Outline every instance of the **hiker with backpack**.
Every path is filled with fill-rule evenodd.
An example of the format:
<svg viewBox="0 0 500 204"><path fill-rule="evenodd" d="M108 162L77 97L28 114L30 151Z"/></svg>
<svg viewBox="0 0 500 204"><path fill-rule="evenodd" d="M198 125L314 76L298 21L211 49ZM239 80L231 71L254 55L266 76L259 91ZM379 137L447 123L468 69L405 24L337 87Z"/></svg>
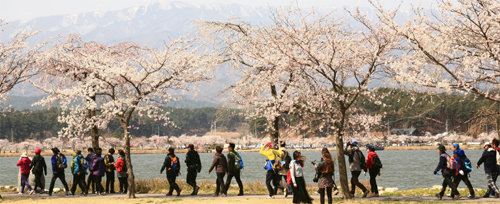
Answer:
<svg viewBox="0 0 500 204"><path fill-rule="evenodd" d="M105 166L106 182L106 186L105 188L106 194L110 194L108 193L114 194L115 192L114 184L115 182L115 169L114 165L115 165L113 154L114 156L115 150L112 148L108 150L108 154L105 155L104 160Z"/></svg>
<svg viewBox="0 0 500 204"><path fill-rule="evenodd" d="M380 169L382 168L382 164L380 159L378 155L375 152L375 148L372 144L367 146L368 152L368 154L366 162L366 168L367 168L369 172L370 180L371 193L370 197L379 197L378 186L377 187L376 177L380 175ZM365 174L366 176L366 172L365 170Z"/></svg>
<svg viewBox="0 0 500 204"><path fill-rule="evenodd" d="M219 146L216 146L216 152L213 159L211 167L209 169L208 173L209 175L214 168L216 169L217 178L216 183L216 191L214 195L216 197L218 196L221 191L223 195L225 198L227 195L227 190L224 183L224 178L225 174L229 174L228 170L227 161L226 157L222 154L222 152L223 148Z"/></svg>
<svg viewBox="0 0 500 204"><path fill-rule="evenodd" d="M35 185L33 189L36 191L37 188L40 187L40 193L44 193L45 186L43 181L42 183L42 180L45 173L45 177L47 174L47 167L44 159L41 155L41 150L42 149L38 148L34 151L35 155L30 165L30 168L35 176Z"/></svg>
<svg viewBox="0 0 500 204"><path fill-rule="evenodd" d="M496 150L496 158L498 171L496 172L499 172L494 175L491 176L493 176L492 180L496 183L498 177L500 173L500 155L499 140L495 138L491 141L492 148ZM489 187L486 195L494 194L494 190L493 189Z"/></svg>
<svg viewBox="0 0 500 204"><path fill-rule="evenodd" d="M289 170L290 168L291 184L293 184L293 203L312 203L312 199L309 195L306 188L306 185L303 172L303 167L305 162L299 151L294 151L293 155L293 159L290 163Z"/></svg>
<svg viewBox="0 0 500 204"><path fill-rule="evenodd" d="M166 168L166 176L170 187L169 192L165 195L168 196L172 196L173 191L176 190L177 194L177 196L180 196L181 190L177 184L176 181L176 177L179 176L180 168L181 168L179 160L177 156L175 155L173 146L168 149L168 153L167 156L166 156L160 171L161 175Z"/></svg>
<svg viewBox="0 0 500 204"><path fill-rule="evenodd" d="M197 186L196 182L197 174L201 172L201 162L200 157L198 153L195 149L193 144L189 144L188 147L188 152L187 152L185 161L187 168L187 173L186 182L193 187L193 191L190 195L197 195L200 188L200 187Z"/></svg>
<svg viewBox="0 0 500 204"><path fill-rule="evenodd" d="M323 204L325 203L325 192L326 194L328 199L328 203L330 204L333 202L332 195L332 188L335 188L337 193L338 193L337 188L334 181L334 161L330 153L327 148L323 148L321 152L322 156L321 161L317 164L314 165L316 170L316 173L319 177L317 181L319 190L318 191L320 195L320 203Z"/></svg>
<svg viewBox="0 0 500 204"><path fill-rule="evenodd" d="M259 152L262 156L266 157L266 163L264 167L266 171L266 179L265 183L269 193L269 195L272 199L276 195L279 187L280 187L279 182L279 176L276 171L276 168L281 166L279 163L279 159L281 156L281 151L275 150L271 143L267 143L267 144L262 146ZM272 187L271 185L272 182Z"/></svg>
<svg viewBox="0 0 500 204"><path fill-rule="evenodd" d="M280 144L281 157L280 162L282 163L282 167L280 171L278 173L279 179L278 179L280 183L282 179L285 181L287 188L286 192L284 189L284 191L285 198L289 196L288 195L292 193L292 186L287 183L287 177L289 169L289 166L292 159L289 153L286 149L286 143L283 141L281 141Z"/></svg>
<svg viewBox="0 0 500 204"><path fill-rule="evenodd" d="M128 183L127 178L128 180L127 168L125 156L125 153L122 149L118 150L118 156L116 164L115 162L115 167L117 172L117 176L119 181L119 192L120 194L124 193L123 194L127 193L128 187Z"/></svg>
<svg viewBox="0 0 500 204"><path fill-rule="evenodd" d="M24 193L25 186L27 186L30 195L33 195L35 192L32 188L28 181L28 180L30 173L30 167L31 161L28 157L26 152L23 152L21 156L21 157L17 163L17 167L18 165L20 167L21 179L21 188L19 192L19 195L25 194Z"/></svg>
<svg viewBox="0 0 500 204"><path fill-rule="evenodd" d="M75 194L77 186L78 184L80 188L86 197L87 193L85 182L85 178L86 170L84 162L85 160L80 150L78 150L74 153L73 154L73 158L71 162L73 178L73 183L71 189L71 190L72 195L76 195Z"/></svg>
<svg viewBox="0 0 500 204"><path fill-rule="evenodd" d="M95 194L96 192L96 186L94 182L94 176L92 170L92 166L95 153L93 148L88 148L87 150L87 154L85 158L86 163L89 171L89 175L87 180L87 184L86 188L88 192L92 187L92 192L90 193Z"/></svg>
<svg viewBox="0 0 500 204"><path fill-rule="evenodd" d="M102 152L102 148L95 148L95 152L93 161L92 166L92 171L95 185L96 189L95 189L97 194L100 195L105 195L104 192L104 188L102 185L102 177L104 177L105 173L105 165L104 160L101 156Z"/></svg>
<svg viewBox="0 0 500 204"><path fill-rule="evenodd" d="M351 189L350 193L354 198L356 186L357 187L359 187L363 192L363 197L367 196L369 192L365 186L359 182L359 177L361 173L362 170L367 171L366 169L366 165L365 158L363 154L359 149L358 144L354 139L352 142L348 142L344 150L344 154L348 156L350 165L349 165L351 173Z"/></svg>
<svg viewBox="0 0 500 204"><path fill-rule="evenodd" d="M455 174L456 168L456 164L455 159L446 153L446 149L444 145L440 144L439 143L438 150L440 156L439 163L437 167L434 171L434 175L438 175L438 171L442 170L441 171L443 178L442 189L440 193L436 194L436 197L441 200L444 195L445 192L448 185L452 190L451 195L451 196L454 200L459 198L459 193L455 185L453 185L453 178Z"/></svg>
<svg viewBox="0 0 500 204"><path fill-rule="evenodd" d="M459 144L453 144L453 148L454 158L457 163L457 170L455 174L455 177L453 181L453 185L457 188L458 188L460 181L463 181L466 185L469 191L469 196L470 200L475 198L475 193L471 183L469 180L469 174L472 170L470 161L465 154L465 152L461 149L460 148Z"/></svg>
<svg viewBox="0 0 500 204"><path fill-rule="evenodd" d="M242 159L238 152L235 151L235 144L233 143L229 143L228 149L229 153L227 154L227 158L228 164L227 162L228 170L228 175L225 186L226 190L228 190L230 186L232 178L234 177L239 187L239 192L238 196L242 196L244 195L243 186L240 176L241 176L241 169L244 167Z"/></svg>
<svg viewBox="0 0 500 204"><path fill-rule="evenodd" d="M52 196L52 194L56 179L60 179L65 189L66 193L66 196L70 194L69 190L65 177L64 169L67 168L67 161L66 157L62 154L58 148L53 148L51 149L54 155L52 156L51 160L53 175L50 183L49 192L49 196Z"/></svg>
<svg viewBox="0 0 500 204"><path fill-rule="evenodd" d="M499 188L497 187L494 179L498 176L498 169L496 157L496 150L492 148L492 145L488 142L486 142L484 146L484 150L482 155L477 164L476 168L477 168L481 167L479 166L484 163L484 169L488 183L488 187L491 188L491 192L489 189L483 197L489 197L492 192L496 193L495 194L495 198L499 198L500 194Z"/></svg>

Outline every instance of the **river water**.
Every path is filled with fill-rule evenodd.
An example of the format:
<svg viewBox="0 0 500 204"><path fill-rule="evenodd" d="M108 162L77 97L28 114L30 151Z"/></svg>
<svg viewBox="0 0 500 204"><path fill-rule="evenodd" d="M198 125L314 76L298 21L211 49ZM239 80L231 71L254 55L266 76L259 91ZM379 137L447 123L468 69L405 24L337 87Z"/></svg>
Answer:
<svg viewBox="0 0 500 204"><path fill-rule="evenodd" d="M381 176L377 178L379 186L388 187L395 187L401 189L424 188L442 184L442 176L433 175L433 171L436 167L438 163L439 157L437 150L406 150L404 151L377 151L384 167L381 171ZM134 171L136 178L164 178L165 174L160 174L160 169L166 155L154 154L138 154L132 156L132 160L134 167ZM242 180L246 181L265 180L265 171L263 167L266 159L257 152L243 152L241 155L244 161L245 167L242 173ZM0 186L17 185L18 169L16 165L18 157L0 157ZM306 151L302 152L307 158L307 162L304 168L304 172L307 183L311 183L314 176L314 169L310 162L314 160L320 160L321 156L320 151ZM198 175L198 179L210 179L215 180L215 174L208 174L208 172L214 153L200 153L203 168L201 173ZM471 182L475 188L486 188L487 184L482 165L480 169L475 169L471 174ZM474 168L482 153L482 150L465 150L466 154L471 160ZM185 180L186 170L184 163L185 154L177 154L181 162L181 175L179 179ZM66 168L66 176L67 180L71 179L70 170ZM335 166L336 172L335 178L338 182L338 166L336 162ZM360 175L360 180L369 180L369 176ZM46 176L46 189L50 181L50 177ZM62 187L58 180L55 187ZM46 162L50 161L50 157L45 157ZM332 156L336 158L336 152L332 152ZM466 188L462 182L459 187ZM49 175L52 167L48 167ZM364 152L365 156L368 152Z"/></svg>

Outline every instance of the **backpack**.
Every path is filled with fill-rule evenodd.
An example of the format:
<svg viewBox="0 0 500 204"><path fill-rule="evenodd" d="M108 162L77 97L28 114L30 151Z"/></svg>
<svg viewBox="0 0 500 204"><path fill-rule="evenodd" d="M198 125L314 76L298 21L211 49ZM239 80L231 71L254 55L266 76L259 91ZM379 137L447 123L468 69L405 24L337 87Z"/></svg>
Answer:
<svg viewBox="0 0 500 204"><path fill-rule="evenodd" d="M382 162L381 161L379 157L378 156L374 156L373 159L373 161L372 168L376 168L379 169L383 168Z"/></svg>
<svg viewBox="0 0 500 204"><path fill-rule="evenodd" d="M448 169L455 170L457 169L457 163L454 157L448 156L450 155L445 154L446 156L447 162L446 166Z"/></svg>
<svg viewBox="0 0 500 204"><path fill-rule="evenodd" d="M175 157L173 157L169 155L168 157L170 158L171 163L171 167L168 168L169 171L173 169L175 173L176 172L177 172L179 168L178 159L178 158L174 156Z"/></svg>
<svg viewBox="0 0 500 204"><path fill-rule="evenodd" d="M291 185L291 181L292 181L291 177L291 173L289 169L287 173L287 177L286 181L288 185Z"/></svg>
<svg viewBox="0 0 500 204"><path fill-rule="evenodd" d="M286 151L281 151L283 152L282 157L284 160L284 166L285 168L289 168L290 163L292 159L291 158L288 152Z"/></svg>
<svg viewBox="0 0 500 204"><path fill-rule="evenodd" d="M242 159L240 155L238 153L231 151L233 152L229 152L235 156L235 165L236 169L239 169L237 170L244 168L244 164Z"/></svg>
<svg viewBox="0 0 500 204"><path fill-rule="evenodd" d="M360 163L360 168L363 170L367 169L366 168L366 163L365 158L362 152L358 150L354 153L359 157Z"/></svg>
<svg viewBox="0 0 500 204"><path fill-rule="evenodd" d="M66 158L63 154L59 153L56 157L56 167L62 169L66 168L67 166L67 162Z"/></svg>
<svg viewBox="0 0 500 204"><path fill-rule="evenodd" d="M273 166L273 169L276 171L274 172L279 172L283 167L282 158L277 156L275 152L273 150L273 153L275 157L275 162ZM283 156L282 154L281 156Z"/></svg>

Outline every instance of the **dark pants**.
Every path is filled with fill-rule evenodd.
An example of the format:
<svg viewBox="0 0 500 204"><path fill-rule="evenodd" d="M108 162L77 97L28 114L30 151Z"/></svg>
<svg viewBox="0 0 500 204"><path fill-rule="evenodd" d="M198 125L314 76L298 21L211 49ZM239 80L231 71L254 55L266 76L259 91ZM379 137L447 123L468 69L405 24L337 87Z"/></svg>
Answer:
<svg viewBox="0 0 500 204"><path fill-rule="evenodd" d="M223 194L227 194L227 189L225 188L224 179L225 173L217 173L216 187L216 191L215 194L218 195L221 191Z"/></svg>
<svg viewBox="0 0 500 204"><path fill-rule="evenodd" d="M369 169L370 183L371 191L372 193L377 195L379 194L378 190L377 181L376 183L376 178L378 175L380 171L380 169L375 169L371 168L373 169Z"/></svg>
<svg viewBox="0 0 500 204"><path fill-rule="evenodd" d="M96 191L96 186L94 180L94 176L92 171L89 171L89 175L88 177L87 184L86 188L88 192L92 187L92 193L95 193Z"/></svg>
<svg viewBox="0 0 500 204"><path fill-rule="evenodd" d="M29 191L32 191L32 188L28 181L29 175L30 174L21 174L21 191L19 192L24 193L24 189L26 185L27 186Z"/></svg>
<svg viewBox="0 0 500 204"><path fill-rule="evenodd" d="M197 185L196 184L197 173L198 173L196 169L188 169L187 174L186 180L187 184L188 184L194 188L192 189L195 189Z"/></svg>
<svg viewBox="0 0 500 204"><path fill-rule="evenodd" d="M120 192L122 193L126 193L128 189L128 180L127 182L128 177L118 177L119 183Z"/></svg>
<svg viewBox="0 0 500 204"><path fill-rule="evenodd" d="M443 196L446 190L447 186L449 186L452 190L451 194L452 196L459 195L459 194L456 187L453 183L453 178L454 176L451 170L445 170L441 173L443 173L443 177L444 179L442 185L442 189L440 193L438 194L441 196Z"/></svg>
<svg viewBox="0 0 500 204"><path fill-rule="evenodd" d="M37 172L33 175L35 175L35 185L33 189L36 191L37 187L40 187L41 191L44 191L44 183L42 182L43 172Z"/></svg>
<svg viewBox="0 0 500 204"><path fill-rule="evenodd" d="M351 194L354 195L355 193L356 186L360 188L363 192L366 192L367 190L365 186L359 182L359 176L361 173L361 171L351 171L351 176L352 174L351 181Z"/></svg>
<svg viewBox="0 0 500 204"><path fill-rule="evenodd" d="M81 173L79 174L81 175L74 174L73 177L73 183L71 189L72 194L75 194L77 186L78 185L81 189L83 193L87 193L85 182L85 174Z"/></svg>
<svg viewBox="0 0 500 204"><path fill-rule="evenodd" d="M113 171L109 172L106 172L106 193L115 193L114 185L115 181L115 172Z"/></svg>
<svg viewBox="0 0 500 204"><path fill-rule="evenodd" d="M279 187L279 181L280 177L273 171L275 170L267 170L266 177L266 186L268 190L270 196L276 195ZM272 187L271 185L272 182ZM274 185L274 189L273 187Z"/></svg>
<svg viewBox="0 0 500 204"><path fill-rule="evenodd" d="M65 175L64 172L59 172L61 173L53 174L50 184L49 191L49 195L53 195L52 194L56 179L59 178L61 181L67 193L68 191L69 193L69 189L67 183L65 179Z"/></svg>
<svg viewBox="0 0 500 204"><path fill-rule="evenodd" d="M98 193L103 193L104 191L104 187L102 185L102 177L104 176L98 176L94 175L93 177L94 179L95 191Z"/></svg>
<svg viewBox="0 0 500 204"><path fill-rule="evenodd" d="M471 196L475 196L474 190L470 181L469 180L468 173L465 173L464 171L464 175L459 174L455 177L453 181L453 185L457 188L458 188L460 181L463 181L467 187L469 191L470 195Z"/></svg>
<svg viewBox="0 0 500 204"><path fill-rule="evenodd" d="M229 189L231 183L232 177L235 177L236 182L238 183L239 189L239 193L242 194L243 194L243 185L241 181L240 175L241 175L240 171L235 171L237 172L231 172L229 173L227 178L225 187L226 191Z"/></svg>
<svg viewBox="0 0 500 204"><path fill-rule="evenodd" d="M329 188L324 189L326 188L319 188L320 199L320 203L323 204L325 203L325 191L326 189L326 193L328 198L328 204L332 204L333 199L332 198L332 187L327 187Z"/></svg>
<svg viewBox="0 0 500 204"><path fill-rule="evenodd" d="M173 189L174 191L175 189L178 194L180 191L180 189L176 183L176 175L174 174L168 174L167 172L167 179L170 187L169 190L168 194L170 195L173 193Z"/></svg>
<svg viewBox="0 0 500 204"><path fill-rule="evenodd" d="M287 182L287 175L279 175L279 181L280 179L280 182L282 177L284 181L286 186L287 186L288 195L289 194L293 193L292 192L292 185L289 185Z"/></svg>

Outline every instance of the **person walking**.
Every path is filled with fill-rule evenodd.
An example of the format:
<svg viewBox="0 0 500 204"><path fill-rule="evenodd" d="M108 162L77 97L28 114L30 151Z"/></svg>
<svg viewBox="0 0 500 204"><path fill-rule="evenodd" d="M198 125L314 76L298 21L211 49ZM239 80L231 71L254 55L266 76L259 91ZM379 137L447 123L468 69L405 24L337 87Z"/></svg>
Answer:
<svg viewBox="0 0 500 204"><path fill-rule="evenodd" d="M171 196L173 192L173 190L176 190L177 194L177 196L180 196L181 190L177 184L176 183L176 177L179 176L180 168L181 168L180 163L177 156L176 156L174 152L174 148L170 147L168 150L168 155L166 156L163 164L160 171L161 175L166 168L167 172L166 170L166 176L169 183L170 188L168 194L167 192L166 196Z"/></svg>
<svg viewBox="0 0 500 204"><path fill-rule="evenodd" d="M455 185L453 185L453 178L455 174L456 168L456 163L454 159L446 153L446 149L444 145L440 144L438 147L438 152L440 156L439 162L438 165L434 171L435 176L440 170L441 172L443 177L442 188L441 192L437 194L436 195L437 198L441 200L444 195L445 192L448 185L452 190L451 195L452 199L458 199L460 196Z"/></svg>
<svg viewBox="0 0 500 204"><path fill-rule="evenodd" d="M265 167L266 173L266 179L265 183L269 193L269 195L272 199L276 195L279 187L280 187L279 182L279 177L275 170L277 164L277 160L281 157L281 152L274 149L274 148L271 143L267 143L267 144L262 146L259 152L262 156L266 157L266 163L264 169Z"/></svg>
<svg viewBox="0 0 500 204"><path fill-rule="evenodd" d="M43 181L42 183L42 181L43 177L47 175L47 167L44 159L41 155L41 150L42 149L38 148L34 151L35 155L30 165L30 168L35 176L35 184L34 189L36 193L37 188L40 187L40 189L39 193L44 193L45 186Z"/></svg>
<svg viewBox="0 0 500 204"><path fill-rule="evenodd" d="M105 174L105 165L104 160L101 156L102 152L102 148L96 148L92 165L92 170L94 181L96 193L99 195L105 195L104 192L104 188L102 185L102 178Z"/></svg>
<svg viewBox="0 0 500 204"><path fill-rule="evenodd" d="M318 191L320 195L320 203L323 204L325 203L325 191L327 196L329 204L333 203L332 194L332 190L334 187L336 188L334 181L334 162L330 153L327 148L323 148L322 151L322 156L321 161L317 164L315 164L316 172L319 176L318 182L318 186L319 190Z"/></svg>
<svg viewBox="0 0 500 204"><path fill-rule="evenodd" d="M78 185L83 193L86 197L87 193L85 181L85 175L86 171L85 164L85 159L82 154L80 150L77 150L73 155L72 165L73 183L71 189L71 190L72 195L76 195L75 194L77 186Z"/></svg>
<svg viewBox="0 0 500 204"><path fill-rule="evenodd" d="M312 200L307 191L303 171L304 161L301 156L301 154L298 150L293 153L293 159L295 160L292 160L289 167L290 171L291 179L293 186L293 203L312 203Z"/></svg>
<svg viewBox="0 0 500 204"><path fill-rule="evenodd" d="M481 167L479 166L484 163L484 169L488 183L488 187L492 189L493 190L491 191L495 193L495 198L499 198L500 194L500 192L494 180L498 175L498 167L496 163L496 150L492 148L492 146L488 141L484 146L484 150L481 157L477 163L476 169L477 168ZM483 197L488 197L492 193L489 189Z"/></svg>
<svg viewBox="0 0 500 204"><path fill-rule="evenodd" d="M94 175L92 170L92 166L94 158L95 153L93 148L88 148L87 150L87 154L85 158L88 170L89 170L89 175L87 180L87 184L86 188L88 192L91 188L93 188L92 189L91 193L94 194L96 193L96 186L94 182Z"/></svg>
<svg viewBox="0 0 500 204"><path fill-rule="evenodd" d="M231 183L232 178L234 177L239 187L239 192L238 196L242 196L244 195L243 186L240 176L241 176L241 169L244 167L240 164L241 158L241 157L238 152L235 151L235 144L233 143L229 143L228 149L229 153L227 155L227 159L228 175L225 186L226 192L229 188Z"/></svg>
<svg viewBox="0 0 500 204"><path fill-rule="evenodd" d="M31 161L28 157L26 152L23 152L21 156L21 157L17 163L18 164L16 165L20 167L21 179L21 188L19 194L20 195L24 194L24 191L26 185L27 187L30 195L33 195L35 192L32 188L28 181L28 180L30 173L30 167Z"/></svg>
<svg viewBox="0 0 500 204"><path fill-rule="evenodd" d="M495 175L491 175L493 176L492 180L496 183L498 177L500 173L500 153L499 140L495 138L491 141L492 148L496 150L496 154L497 166L498 170L496 174ZM492 188L488 188L487 194L490 195L494 195L494 190Z"/></svg>
<svg viewBox="0 0 500 204"><path fill-rule="evenodd" d="M114 194L115 192L114 186L115 180L115 163L113 155L114 155L115 152L116 151L112 148L108 150L108 154L104 157L105 168L106 180L106 189L105 187L106 194Z"/></svg>
<svg viewBox="0 0 500 204"><path fill-rule="evenodd" d="M469 196L470 200L475 198L475 193L471 183L469 180L469 174L472 169L469 169L470 161L465 154L465 152L461 149L460 148L459 144L453 144L453 150L454 158L457 163L457 170L455 174L455 177L453 181L453 185L457 188L458 188L460 181L463 181L466 185L469 191Z"/></svg>
<svg viewBox="0 0 500 204"><path fill-rule="evenodd" d="M289 153L286 149L286 143L283 141L281 141L280 144L281 156L282 160L280 162L282 163L282 167L281 170L279 170L278 174L279 178L279 182L281 182L282 178L285 182L285 184L287 187L286 192L284 189L285 198L289 196L288 195L292 193L292 186L287 184L287 177L289 169L290 163L292 159Z"/></svg>
<svg viewBox="0 0 500 204"><path fill-rule="evenodd" d="M210 174L214 168L215 168L217 176L216 185L216 190L214 196L217 197L221 192L225 198L227 195L227 190L224 183L224 178L225 174L229 174L227 165L227 161L226 157L222 154L223 148L219 146L216 146L216 152L213 159L211 167L209 169L208 174Z"/></svg>
<svg viewBox="0 0 500 204"><path fill-rule="evenodd" d="M358 144L354 139L352 142L348 142L346 148L345 146L344 154L348 156L350 165L349 165L351 173L351 190L350 192L354 198L356 186L360 188L363 192L363 197L367 196L369 192L365 186L359 182L359 177L361 173L361 170L367 171L366 168L365 158L363 154L359 149Z"/></svg>
<svg viewBox="0 0 500 204"><path fill-rule="evenodd" d="M125 152L122 150L118 150L118 156L116 164L115 162L115 167L117 172L117 176L119 181L119 189L120 189L119 193L122 194L126 194L128 189L128 183L127 178L128 178L126 161L125 156Z"/></svg>
<svg viewBox="0 0 500 204"><path fill-rule="evenodd" d="M187 152L185 161L187 168L187 175L186 180L187 184L188 184L193 187L193 191L190 195L197 195L200 188L200 187L197 186L196 182L197 174L201 172L201 162L200 157L198 153L195 149L193 144L189 144L188 147L188 152Z"/></svg>
<svg viewBox="0 0 500 204"><path fill-rule="evenodd" d="M382 166L379 156L375 153L375 147L371 145L369 145L368 147L367 145L368 153L368 154L366 162L366 167L368 170L370 178L371 195L369 196L374 197L379 197L378 186L377 187L376 177L380 175L380 170ZM366 172L365 170L365 174L366 176Z"/></svg>
<svg viewBox="0 0 500 204"><path fill-rule="evenodd" d="M52 148L53 155L51 159L52 168L53 174L50 184L49 189L49 196L52 196L52 194L56 179L60 179L65 189L66 193L66 196L70 194L69 190L65 177L64 169L67 168L67 161L66 157L62 154L58 148Z"/></svg>

